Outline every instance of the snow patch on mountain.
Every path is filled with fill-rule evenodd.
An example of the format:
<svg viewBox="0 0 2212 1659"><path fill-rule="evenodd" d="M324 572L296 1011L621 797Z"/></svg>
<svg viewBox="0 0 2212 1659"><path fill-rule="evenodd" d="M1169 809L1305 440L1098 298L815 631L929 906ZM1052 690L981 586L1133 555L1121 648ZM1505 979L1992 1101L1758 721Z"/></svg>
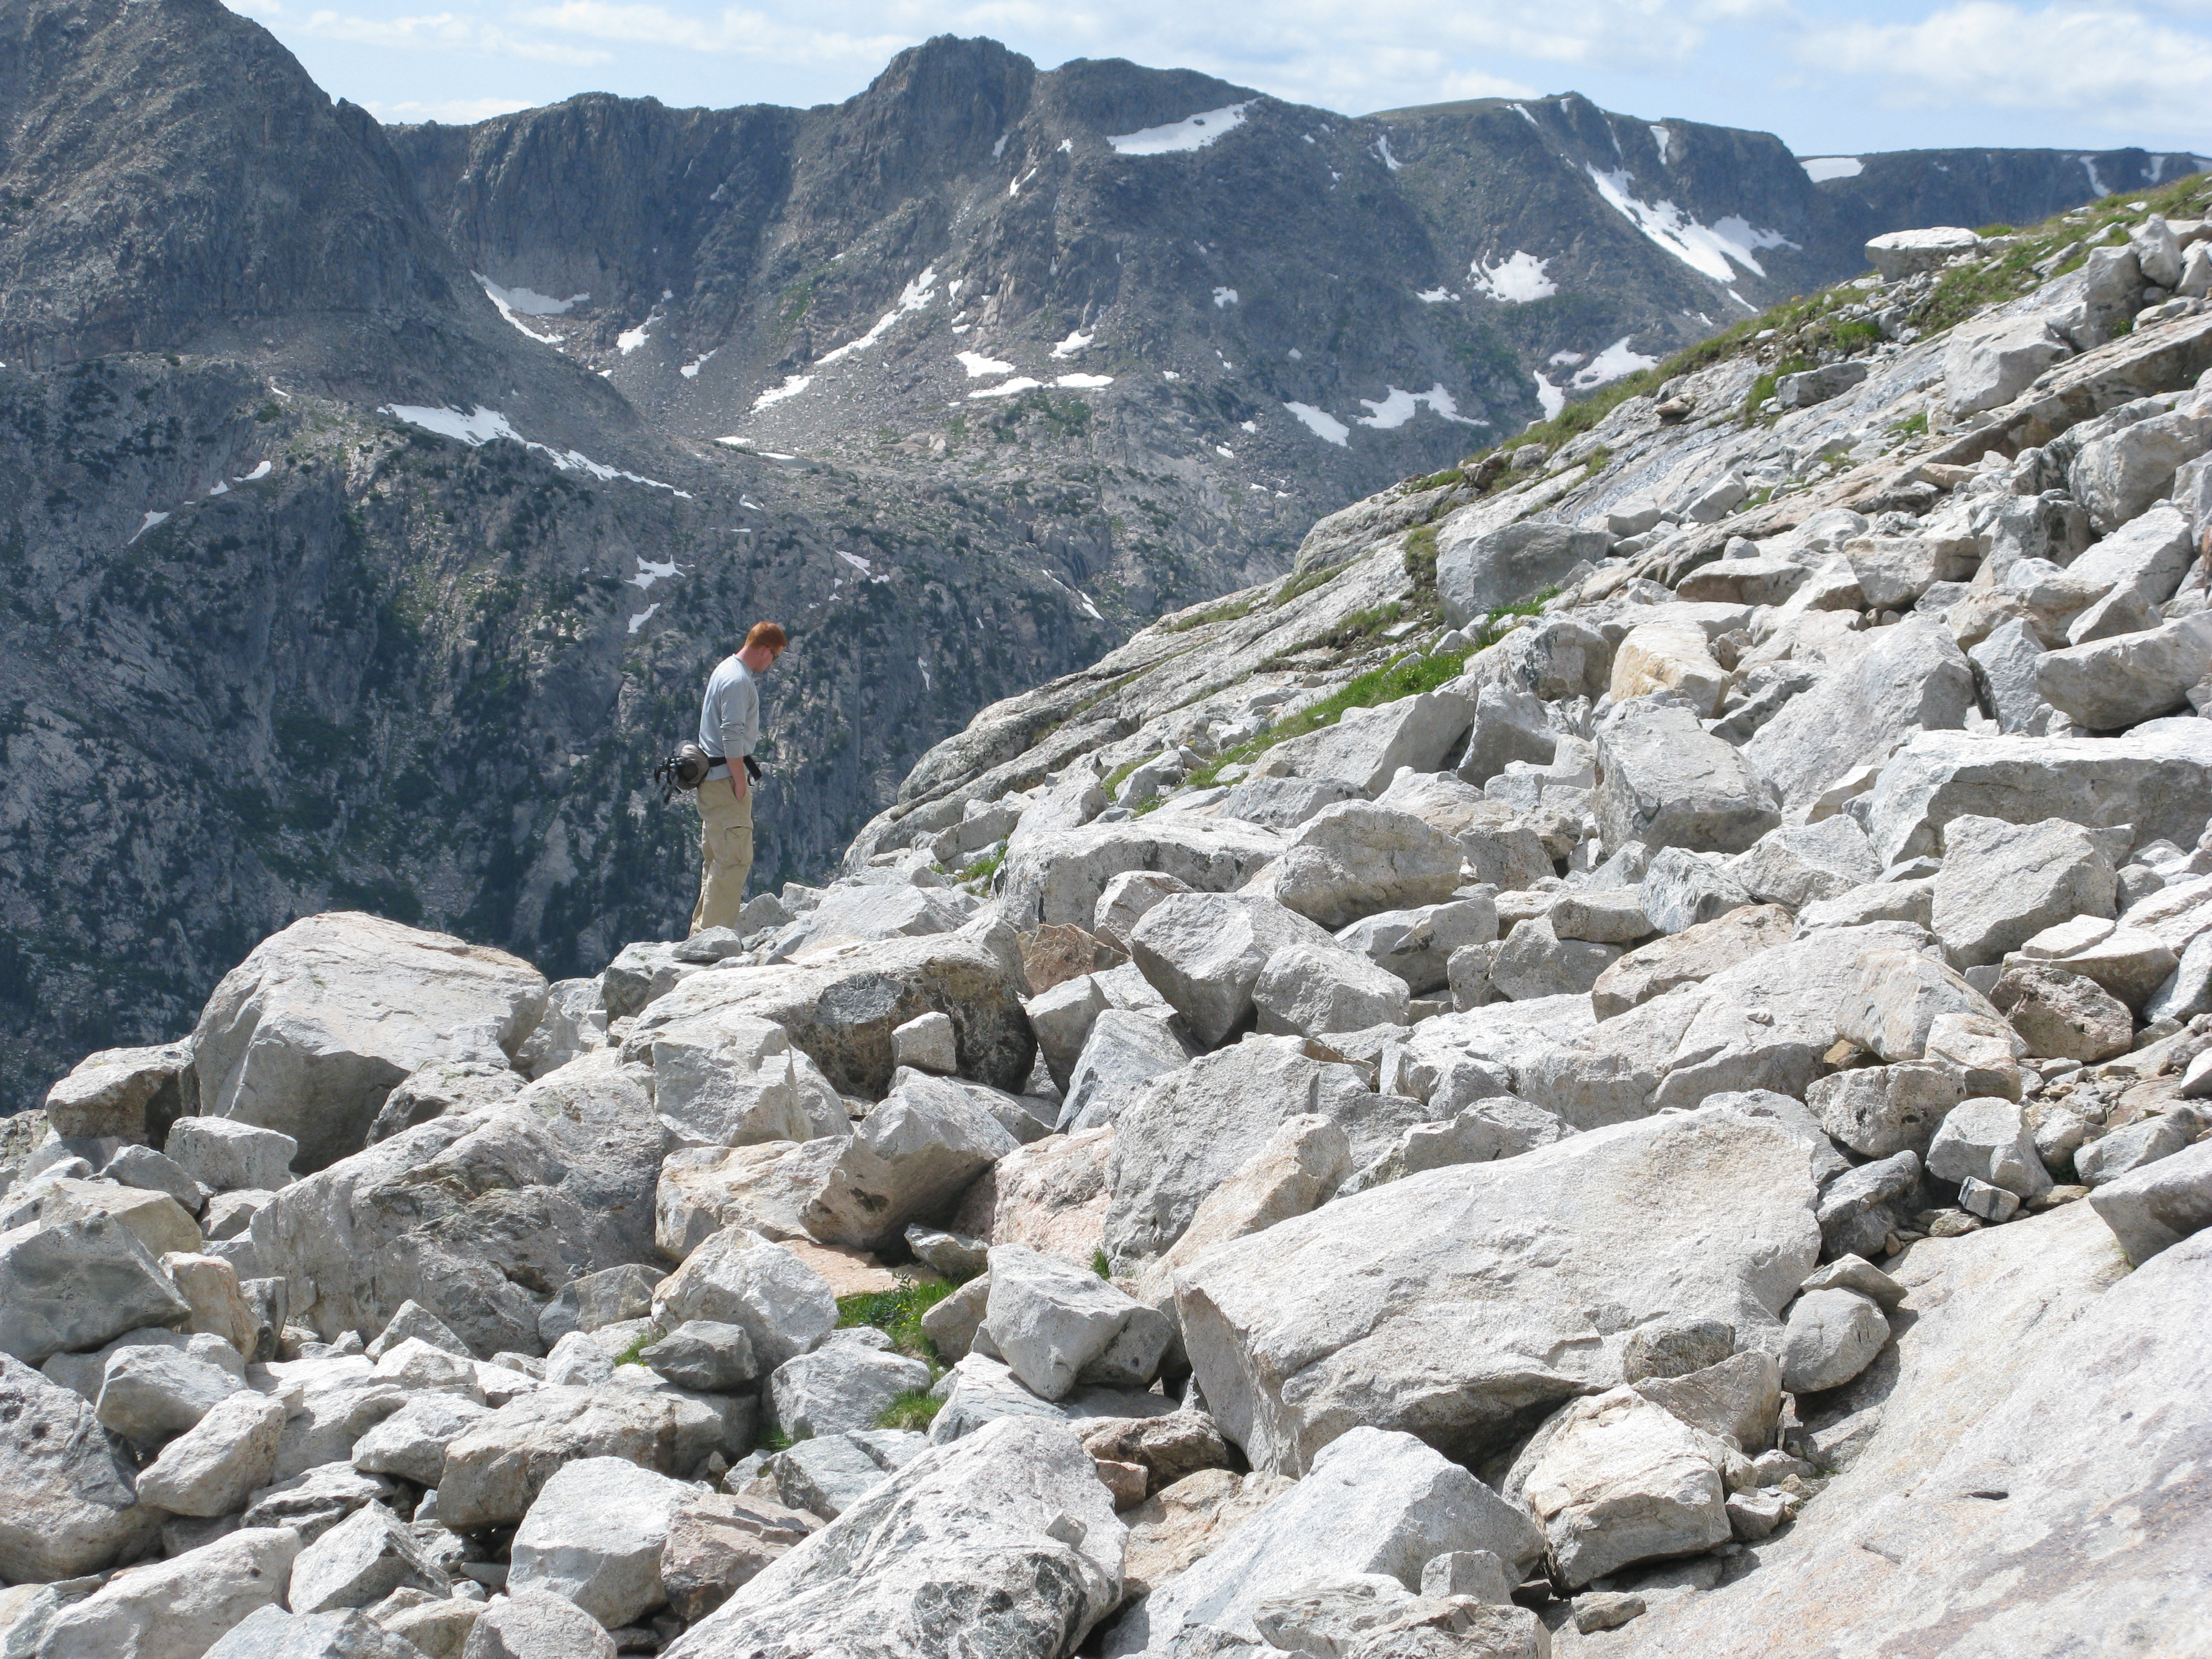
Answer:
<svg viewBox="0 0 2212 1659"><path fill-rule="evenodd" d="M1730 216L1709 227L1695 221L1668 198L1649 203L1629 193L1633 177L1625 171L1604 172L1585 163L1586 169L1603 199L1652 242L1699 272L1723 284L1735 280L1729 260L1763 278L1766 273L1755 256L1755 250L1783 246L1796 249L1800 246L1775 231L1756 229L1740 216Z"/></svg>
<svg viewBox="0 0 2212 1659"><path fill-rule="evenodd" d="M1574 375L1571 384L1577 390L1589 390L1656 365L1658 358L1634 352L1629 346L1630 336L1625 336L1601 351Z"/></svg>
<svg viewBox="0 0 2212 1659"><path fill-rule="evenodd" d="M1480 258L1469 264L1468 280L1472 285L1492 300L1507 303L1525 303L1554 295L1559 290L1546 272L1548 261L1518 249L1494 267Z"/></svg>
<svg viewBox="0 0 2212 1659"><path fill-rule="evenodd" d="M1801 158L1801 164L1809 179L1815 183L1859 176L1863 171L1863 161L1856 156L1832 156L1829 157Z"/></svg>
<svg viewBox="0 0 2212 1659"><path fill-rule="evenodd" d="M1435 413L1446 419L1465 424L1484 424L1458 414L1455 397L1439 382L1425 392L1411 392L1390 386L1382 399L1356 399L1370 412L1365 416L1356 417L1358 425L1380 429L1393 429L1408 423L1425 404Z"/></svg>
<svg viewBox="0 0 2212 1659"><path fill-rule="evenodd" d="M881 339L901 318L926 308L931 300L938 275L933 264L906 285L895 306L878 320L866 333L823 355L815 362L817 369L864 351Z"/></svg>
<svg viewBox="0 0 2212 1659"><path fill-rule="evenodd" d="M757 413L805 392L813 382L814 375L795 374L788 376L781 386L764 391L757 397L751 407L751 412Z"/></svg>
<svg viewBox="0 0 2212 1659"><path fill-rule="evenodd" d="M1117 154L1141 156L1192 151L1206 147L1243 122L1250 100L1193 115L1181 121L1108 137L1107 142Z"/></svg>
<svg viewBox="0 0 2212 1659"><path fill-rule="evenodd" d="M1314 434L1340 447L1348 447L1349 428L1343 422L1316 407L1302 402L1288 401L1283 406Z"/></svg>
<svg viewBox="0 0 2212 1659"><path fill-rule="evenodd" d="M451 408L388 404L377 410L420 428L465 442L473 447L503 438L544 455L561 471L580 471L604 482L618 477L690 499L691 495L668 483L599 463L575 450L560 451L518 434L502 412L477 404L468 414Z"/></svg>

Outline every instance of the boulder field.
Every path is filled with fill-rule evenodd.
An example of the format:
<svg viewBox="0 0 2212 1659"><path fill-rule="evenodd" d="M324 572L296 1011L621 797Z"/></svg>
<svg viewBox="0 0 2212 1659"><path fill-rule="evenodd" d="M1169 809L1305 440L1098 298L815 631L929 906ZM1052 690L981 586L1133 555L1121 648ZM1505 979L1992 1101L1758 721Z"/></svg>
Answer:
<svg viewBox="0 0 2212 1659"><path fill-rule="evenodd" d="M552 983L514 957L360 913L310 915L256 945L178 1042L88 1056L0 1146L0 1652L28 1659L590 1659L602 1655L1422 1659L2175 1656L2212 1644L2212 416L2207 225L2142 215L1927 337L1795 337L1793 368L1764 334L1608 409L1320 527L1297 576L1148 629L1091 672L1098 695L1053 722L1017 697L927 758L827 884L756 894L735 928L628 945L596 976ZM1860 306L1901 304L1999 246L1951 231L1881 249Z"/></svg>

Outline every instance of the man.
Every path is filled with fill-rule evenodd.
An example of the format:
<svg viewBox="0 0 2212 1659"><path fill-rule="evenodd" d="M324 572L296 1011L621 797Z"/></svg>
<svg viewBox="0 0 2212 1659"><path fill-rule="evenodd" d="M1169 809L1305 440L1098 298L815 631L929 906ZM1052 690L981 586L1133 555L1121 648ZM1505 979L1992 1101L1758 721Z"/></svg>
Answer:
<svg viewBox="0 0 2212 1659"><path fill-rule="evenodd" d="M711 675L704 695L698 743L709 755L722 758L710 769L696 793L702 825L701 888L689 931L693 934L714 927L737 927L753 854L752 805L747 762L757 744L760 731L758 679L771 668L787 644L785 634L776 623L763 621L752 626L741 649L719 664Z"/></svg>

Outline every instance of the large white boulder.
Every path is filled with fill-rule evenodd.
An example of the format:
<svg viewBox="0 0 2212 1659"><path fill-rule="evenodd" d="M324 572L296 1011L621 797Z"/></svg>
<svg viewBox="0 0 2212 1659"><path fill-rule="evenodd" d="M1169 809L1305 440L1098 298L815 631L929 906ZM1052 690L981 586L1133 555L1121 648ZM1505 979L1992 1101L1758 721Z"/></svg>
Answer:
<svg viewBox="0 0 2212 1659"><path fill-rule="evenodd" d="M2044 653L2035 664L2035 689L2044 701L2090 730L2117 730L2189 709L2187 693L2212 671L2212 617L2201 612L2137 631L2123 633Z"/></svg>
<svg viewBox="0 0 2212 1659"><path fill-rule="evenodd" d="M308 1614L371 1606L403 1586L441 1597L450 1593L451 1582L446 1572L433 1562L407 1524L379 1503L368 1503L309 1542L293 1562L285 1600L294 1613Z"/></svg>
<svg viewBox="0 0 2212 1659"><path fill-rule="evenodd" d="M1551 857L1535 828L1512 806L1488 797L1481 787L1450 774L1401 773L1376 799L1376 805L1408 812L1459 840L1463 858L1474 869L1476 879L1507 890L1525 888L1554 874Z"/></svg>
<svg viewBox="0 0 2212 1659"><path fill-rule="evenodd" d="M1431 1170L1358 1194L1214 1250L1176 1276L1177 1304L1190 1359L1215 1417L1258 1468L1303 1473L1329 1443L1358 1425L1407 1430L1459 1456L1477 1455L1510 1437L1530 1407L1619 1382L1627 1334L1650 1319L1705 1316L1729 1322L1745 1345L1774 1346L1782 1309L1819 1258L1813 1183L1801 1144L1778 1125L1712 1108L1596 1129L1503 1162ZM1462 1282L1480 1282L1484 1294L1466 1296Z"/></svg>
<svg viewBox="0 0 2212 1659"><path fill-rule="evenodd" d="M313 1172L360 1148L387 1093L417 1066L433 1059L510 1061L543 1013L548 985L532 966L503 952L356 912L337 912L306 918L264 941L222 979L202 1014L192 1039L204 1112L290 1134L301 1144L296 1167Z"/></svg>
<svg viewBox="0 0 2212 1659"><path fill-rule="evenodd" d="M514 1400L475 1424L448 1445L438 1492L439 1520L454 1531L520 1522L544 1486L564 1464L606 1456L686 1480L722 1444L726 1429L721 1413L699 1399L674 1390L615 1382L595 1389L548 1386Z"/></svg>
<svg viewBox="0 0 2212 1659"><path fill-rule="evenodd" d="M1268 898L1332 931L1381 911L1445 902L1460 884L1462 854L1455 838L1413 814L1377 803L1352 800L1323 809L1293 833L1284 853L1248 884L1247 892Z"/></svg>
<svg viewBox="0 0 2212 1659"><path fill-rule="evenodd" d="M768 1424L775 1431L795 1440L874 1429L884 1411L902 1395L926 1391L933 1382L929 1367L919 1360L854 1340L834 1339L813 1352L793 1358L776 1368L767 1382Z"/></svg>
<svg viewBox="0 0 2212 1659"><path fill-rule="evenodd" d="M875 1251L890 1246L914 1221L940 1222L948 1218L972 1180L1022 1143L989 1107L957 1082L902 1072L903 1081L872 1109L849 1138L830 1144L836 1154L800 1212L806 1231L819 1241Z"/></svg>
<svg viewBox="0 0 2212 1659"><path fill-rule="evenodd" d="M1474 722L1476 700L1448 687L1372 707L1347 708L1333 725L1277 744L1271 755L1300 778L1341 780L1360 793L1370 797L1382 790L1401 769L1411 767L1416 772L1435 772Z"/></svg>
<svg viewBox="0 0 2212 1659"><path fill-rule="evenodd" d="M234 1392L216 1402L194 1425L168 1442L155 1462L140 1474L137 1483L139 1500L172 1514L212 1518L242 1510L253 1490L270 1484L288 1407L283 1400L248 1389Z"/></svg>
<svg viewBox="0 0 2212 1659"><path fill-rule="evenodd" d="M1104 1250L1117 1269L1126 1271L1166 1250L1182 1235L1204 1198L1264 1146L1282 1122L1310 1112L1344 1121L1372 1097L1359 1071L1350 1064L1314 1059L1297 1038L1254 1036L1156 1081L1117 1119L1108 1177L1113 1196L1105 1224Z"/></svg>
<svg viewBox="0 0 2212 1659"><path fill-rule="evenodd" d="M1023 1384L1047 1401L1062 1400L1080 1384L1142 1389L1151 1382L1174 1332L1165 1317L1085 1268L1021 1245L999 1245L990 1250L986 1326L992 1344Z"/></svg>
<svg viewBox="0 0 2212 1659"><path fill-rule="evenodd" d="M156 1256L123 1222L105 1213L47 1224L33 1222L0 1234L0 1352L36 1364L58 1352L80 1352L96 1349L127 1331L150 1326L179 1326L190 1317L192 1308Z"/></svg>
<svg viewBox="0 0 2212 1659"><path fill-rule="evenodd" d="M1060 1127L1071 1133L1110 1125L1151 1079L1182 1068L1192 1057L1191 1048L1167 1018L1134 1010L1108 1008L1095 1019L1067 1081Z"/></svg>
<svg viewBox="0 0 2212 1659"><path fill-rule="evenodd" d="M652 1258L656 1182L668 1136L648 1094L649 1073L605 1049L585 1055L527 1086L513 1103L487 1114L440 1117L368 1148L281 1191L254 1216L249 1232L261 1271L290 1279L293 1318L331 1339L344 1330L380 1330L404 1301L415 1300L433 1312L478 1355L543 1351L537 1324L547 1295L584 1273Z"/></svg>
<svg viewBox="0 0 2212 1659"><path fill-rule="evenodd" d="M2212 448L2212 403L2200 402L2136 422L2082 445L2069 465L2068 483L2075 499L2087 509L2097 530L2108 532L2135 519L2170 491L2178 469Z"/></svg>
<svg viewBox="0 0 2212 1659"><path fill-rule="evenodd" d="M2212 1142L2201 1142L2162 1159L2145 1164L2094 1188L2089 1205L2106 1223L2130 1261L2139 1265L2212 1226Z"/></svg>
<svg viewBox="0 0 2212 1659"><path fill-rule="evenodd" d="M1428 1562L1454 1552L1485 1551L1499 1559L1514 1579L1537 1561L1545 1548L1544 1537L1527 1514L1411 1435L1358 1427L1322 1451L1306 1476L1249 1517L1227 1540L1131 1609L1107 1634L1103 1651L1117 1659L1159 1659L1208 1649L1195 1644L1209 1626L1258 1648L1261 1639L1253 1617L1263 1603L1321 1577L1379 1573L1417 1590Z"/></svg>
<svg viewBox="0 0 2212 1659"><path fill-rule="evenodd" d="M976 902L963 892L884 883L834 889L816 907L778 931L769 946L769 961L786 961L819 946L836 942L870 942L953 932L969 920Z"/></svg>
<svg viewBox="0 0 2212 1659"><path fill-rule="evenodd" d="M966 1651L1041 1656L1069 1654L1120 1600L1125 1530L1091 1457L1066 1424L1023 1417L991 1424L951 1444L926 1449L818 1533L768 1566L665 1650L669 1659L734 1659L766 1653L910 1654Z"/></svg>
<svg viewBox="0 0 2212 1659"><path fill-rule="evenodd" d="M1943 864L1933 881L1931 926L1953 962L1962 967L1994 963L2048 927L2081 916L2110 918L2116 909L2113 862L2098 840L2075 824L2057 817L2027 825L1963 814L1945 824Z"/></svg>
<svg viewBox="0 0 2212 1659"><path fill-rule="evenodd" d="M50 1621L36 1650L42 1659L198 1659L229 1631L260 1608L281 1606L287 1577L301 1543L297 1533L283 1528L246 1528L182 1554L115 1577L91 1595L64 1608Z"/></svg>
<svg viewBox="0 0 2212 1659"><path fill-rule="evenodd" d="M44 1104L47 1121L57 1136L65 1139L103 1139L143 1145L160 1140L160 1124L184 1111L197 1110L198 1085L189 1042L104 1050L89 1054L49 1089Z"/></svg>
<svg viewBox="0 0 2212 1659"><path fill-rule="evenodd" d="M1064 923L1091 926L1104 889L1115 876L1132 871L1150 871L1174 877L1194 890L1217 892L1236 888L1284 848L1282 839L1272 831L1233 818L1194 819L1181 814L1158 813L1132 821L1064 830L1041 837L1010 853L1001 878L1000 911L1018 927Z"/></svg>
<svg viewBox="0 0 2212 1659"><path fill-rule="evenodd" d="M735 1146L769 1141L802 1141L851 1132L843 1103L811 1057L793 1045L785 1028L755 1014L720 1008L654 1030L650 1050L655 1109L678 1146Z"/></svg>
<svg viewBox="0 0 2212 1659"><path fill-rule="evenodd" d="M101 1571L120 1559L131 1559L159 1529L160 1514L139 1504L134 1492L135 1471L126 1453L103 1432L89 1401L6 1354L0 1354L0 1419L7 1426L0 1439L0 1490L8 1495L0 1510L0 1577L15 1583L41 1583Z"/></svg>
<svg viewBox="0 0 2212 1659"><path fill-rule="evenodd" d="M1624 1386L1571 1403L1545 1425L1504 1482L1506 1494L1526 1504L1546 1532L1552 1559L1564 1583L1576 1589L1640 1559L1699 1553L1730 1538L1718 1443L1644 1397L1635 1388Z"/></svg>
<svg viewBox="0 0 2212 1659"><path fill-rule="evenodd" d="M228 1118L188 1115L175 1121L164 1145L167 1155L190 1176L216 1193L240 1190L274 1191L288 1185L294 1178L291 1166L299 1147L291 1136Z"/></svg>
<svg viewBox="0 0 2212 1659"><path fill-rule="evenodd" d="M1613 539L1606 531L1580 530L1566 524L1530 520L1490 530L1480 502L1457 510L1443 521L1437 538L1437 585L1448 622L1455 628L1463 627L1486 612L1526 599L1544 589L1559 586L1578 564L1603 560Z"/></svg>
<svg viewBox="0 0 2212 1659"><path fill-rule="evenodd" d="M1009 963L978 935L958 932L824 949L804 963L716 969L689 978L644 1008L623 1047L627 1058L644 1060L661 1031L716 1011L757 1016L781 1025L840 1094L878 1099L888 1088L896 1068L892 1035L898 1027L929 1012L945 1012L954 1024L961 1075L1003 1089L1018 1090L1028 1079L1036 1050Z"/></svg>
<svg viewBox="0 0 2212 1659"><path fill-rule="evenodd" d="M1743 851L1780 821L1776 799L1759 769L1732 745L1704 732L1691 712L1672 706L1643 706L1623 710L1600 728L1597 738L1598 781L1594 805L1604 843L1613 849L1637 841L1650 849L1677 846L1727 852Z"/></svg>
<svg viewBox="0 0 2212 1659"><path fill-rule="evenodd" d="M1973 321L1954 332L1943 362L1945 397L1953 415L1960 416L2006 404L2021 396L2047 368L2073 355L2073 349L2056 331L2043 313Z"/></svg>
<svg viewBox="0 0 2212 1659"><path fill-rule="evenodd" d="M762 1368L771 1370L797 1355L812 1351L837 1325L835 1296L823 1278L796 1255L757 1235L735 1227L711 1237L655 1290L652 1316L657 1328L670 1332L695 1319L742 1328Z"/></svg>
<svg viewBox="0 0 2212 1659"><path fill-rule="evenodd" d="M1880 763L1907 735L1960 728L1978 702L1972 668L1955 641L1940 623L1913 618L1876 631L1863 652L1825 668L1812 687L1792 698L1744 744L1744 754L1773 785L1785 810L1807 806L1839 777L1862 763Z"/></svg>
<svg viewBox="0 0 2212 1659"><path fill-rule="evenodd" d="M1196 1042L1209 1048L1224 1042L1252 1012L1252 990L1267 963L1279 949L1301 945L1325 950L1340 949L1326 928L1263 896L1194 892L1170 896L1145 914L1130 933L1133 963L1178 1015Z"/></svg>
<svg viewBox="0 0 2212 1659"><path fill-rule="evenodd" d="M1406 1022L1410 996L1404 981L1364 957L1341 948L1293 944L1271 954L1252 988L1261 1031L1316 1037Z"/></svg>
<svg viewBox="0 0 2212 1659"><path fill-rule="evenodd" d="M635 1623L665 1601L660 1568L662 1553L675 1512L696 1495L691 1486L617 1457L593 1457L566 1463L544 1485L513 1536L509 1589L537 1588L562 1596L610 1629Z"/></svg>
<svg viewBox="0 0 2212 1659"><path fill-rule="evenodd" d="M1914 738L1881 766L1869 799L1868 829L1877 857L1886 864L1936 852L1942 830L1953 817L1971 814L2026 824L2057 817L2090 828L2133 827L2136 846L2160 838L2192 847L2212 813L2212 723L2188 720L2111 738L1996 737L1929 731Z"/></svg>
<svg viewBox="0 0 2212 1659"><path fill-rule="evenodd" d="M1923 271L1938 269L1955 257L1977 252L1981 240L1972 230L1959 227L1934 227L1896 231L1878 235L1864 244L1867 258L1885 282L1895 282Z"/></svg>
<svg viewBox="0 0 2212 1659"><path fill-rule="evenodd" d="M617 1646L606 1631L573 1602L548 1590L526 1587L486 1607L471 1628L461 1659L616 1659Z"/></svg>

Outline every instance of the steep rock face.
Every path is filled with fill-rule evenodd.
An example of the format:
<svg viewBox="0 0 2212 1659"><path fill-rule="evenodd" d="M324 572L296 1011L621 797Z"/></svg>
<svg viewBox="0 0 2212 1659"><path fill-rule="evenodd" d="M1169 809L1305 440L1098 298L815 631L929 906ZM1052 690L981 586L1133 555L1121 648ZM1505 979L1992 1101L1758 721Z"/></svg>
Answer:
<svg viewBox="0 0 2212 1659"><path fill-rule="evenodd" d="M1103 601L1157 611L1169 568L1194 562L1216 587L1269 574L1311 518L1406 472L1425 472L1765 302L1864 270L1867 237L1905 226L2032 218L2149 176L2170 160L2122 151L2087 159L2019 151L1950 173L1951 151L1834 178L1835 162L1807 169L1771 135L1610 113L1580 96L1435 106L1352 120L1194 74L1081 58L1045 72L994 41L941 37L900 54L868 89L836 107L685 110L594 94L462 128L395 128L392 137L431 215L469 264L523 308L517 323L603 371L641 408L690 435L996 478L1041 546Z"/></svg>

